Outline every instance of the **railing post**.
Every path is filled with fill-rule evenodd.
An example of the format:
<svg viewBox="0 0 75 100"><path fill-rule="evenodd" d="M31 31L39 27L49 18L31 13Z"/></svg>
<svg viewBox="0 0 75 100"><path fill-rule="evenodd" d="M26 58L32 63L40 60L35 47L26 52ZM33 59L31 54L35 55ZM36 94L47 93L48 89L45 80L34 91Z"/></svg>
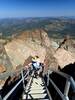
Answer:
<svg viewBox="0 0 75 100"><path fill-rule="evenodd" d="M49 86L49 71L48 69L47 76L47 86Z"/></svg>
<svg viewBox="0 0 75 100"><path fill-rule="evenodd" d="M75 92L75 82L73 78L71 76L70 78L70 82L74 92Z"/></svg>
<svg viewBox="0 0 75 100"><path fill-rule="evenodd" d="M0 100L3 100L1 96L0 94Z"/></svg>
<svg viewBox="0 0 75 100"><path fill-rule="evenodd" d="M25 83L24 80L25 82L23 74L23 70L21 70L22 79L24 91L25 89Z"/></svg>
<svg viewBox="0 0 75 100"><path fill-rule="evenodd" d="M68 94L70 86L70 82L71 81L67 80L66 81L64 92L64 96L66 97L66 100L69 100Z"/></svg>

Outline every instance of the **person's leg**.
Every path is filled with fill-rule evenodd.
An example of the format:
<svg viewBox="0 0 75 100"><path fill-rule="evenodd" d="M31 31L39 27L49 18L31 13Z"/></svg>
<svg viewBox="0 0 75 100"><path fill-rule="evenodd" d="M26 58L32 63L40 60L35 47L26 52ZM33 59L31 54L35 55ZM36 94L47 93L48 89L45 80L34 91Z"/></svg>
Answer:
<svg viewBox="0 0 75 100"><path fill-rule="evenodd" d="M45 66L41 66L42 70L41 71L41 77L43 77L44 67Z"/></svg>

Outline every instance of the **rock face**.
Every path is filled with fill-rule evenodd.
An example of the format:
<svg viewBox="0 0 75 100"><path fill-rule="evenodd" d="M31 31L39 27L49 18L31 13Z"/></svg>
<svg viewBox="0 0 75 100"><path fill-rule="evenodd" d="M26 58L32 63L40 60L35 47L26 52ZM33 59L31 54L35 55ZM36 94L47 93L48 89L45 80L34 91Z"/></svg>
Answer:
<svg viewBox="0 0 75 100"><path fill-rule="evenodd" d="M63 48L68 51L73 52L75 53L75 49L73 45L74 45L74 41L68 36L67 35L61 43L60 42L59 48Z"/></svg>
<svg viewBox="0 0 75 100"><path fill-rule="evenodd" d="M61 43L60 43L58 48L57 48L55 53L54 56L57 61L58 65L62 68L61 69L65 66L67 65L75 62L75 48L73 47L74 41L68 36L67 35Z"/></svg>
<svg viewBox="0 0 75 100"><path fill-rule="evenodd" d="M16 70L16 66L18 70L18 66L21 67L18 65L23 65L27 62L28 63L27 59L31 56L39 55L38 56L40 57L40 61L45 63L45 65L46 71L50 65L51 68L53 68L57 69L59 67L57 67L58 65L56 61L56 58L52 55L54 55L55 51L51 45L51 41L46 32L42 30L36 30L32 31L28 31L24 32L18 36L9 43L5 45L5 49L12 65L14 70L15 68Z"/></svg>
<svg viewBox="0 0 75 100"><path fill-rule="evenodd" d="M15 68L16 70L16 66L21 65L23 65L26 59L28 59L29 56L33 56L38 55L40 57L40 61L43 62L44 62L44 61L46 54L46 50L50 45L50 41L48 37L47 33L41 30L36 30L34 31L25 33L25 32L21 34L21 35L16 38L18 39L13 39L12 42L11 42L6 45L5 44L5 49L10 60L12 64L14 70ZM53 53L53 50L52 51Z"/></svg>
<svg viewBox="0 0 75 100"><path fill-rule="evenodd" d="M27 41L30 37L32 41L41 41L42 36L41 38L41 36L42 30L40 30L36 29L36 30L25 31L22 33L20 33L22 34L17 37L18 38L25 41L26 39Z"/></svg>
<svg viewBox="0 0 75 100"><path fill-rule="evenodd" d="M2 73L6 71L6 68L2 65L0 65L0 73Z"/></svg>
<svg viewBox="0 0 75 100"><path fill-rule="evenodd" d="M15 67L21 64L22 66L25 61L29 56L33 56L37 55L41 57L39 58L43 61L45 57L46 51L44 50L46 49L40 46L40 45L35 43L35 42L30 41L32 40L25 41L27 42L20 40L15 40L17 41L13 41L5 46L5 48L9 57L11 62L14 67L15 70Z"/></svg>
<svg viewBox="0 0 75 100"><path fill-rule="evenodd" d="M6 51L4 46L1 42L0 44L0 64L2 69L4 69L4 67L9 70L10 69L12 69L12 65Z"/></svg>
<svg viewBox="0 0 75 100"><path fill-rule="evenodd" d="M61 48L59 49L58 49L54 55L54 56L56 59L60 67L62 68L67 65L75 62L75 58L74 54L69 51L64 50L66 49Z"/></svg>
<svg viewBox="0 0 75 100"><path fill-rule="evenodd" d="M5 81L4 80L0 80L0 90L1 90L5 83Z"/></svg>
<svg viewBox="0 0 75 100"><path fill-rule="evenodd" d="M4 48L2 52L0 52L0 54L6 55L4 56L6 57L2 56L5 57L1 60L4 61L3 59L5 58L6 59L5 61L5 65L2 63L0 64L5 66L6 64L9 71L10 69L11 71L11 68L15 70L16 69L21 68L21 67L26 65L27 67L27 64L31 61L28 58L32 56L38 55L40 57L40 61L45 63L45 69L47 70L49 66L52 69L56 69L57 71L59 65L62 68L66 65L74 62L75 61L74 59L75 57L72 55L74 54L69 51L65 50L65 45L69 45L70 44L66 42L62 43L56 51L56 49L58 46L56 43L51 41L46 32L40 29L40 30L27 31L22 33L11 41L12 42L7 43L3 48ZM70 42L68 38L68 40L67 39L63 41L67 41ZM51 46L55 46L53 47ZM55 47L56 46L56 48Z"/></svg>

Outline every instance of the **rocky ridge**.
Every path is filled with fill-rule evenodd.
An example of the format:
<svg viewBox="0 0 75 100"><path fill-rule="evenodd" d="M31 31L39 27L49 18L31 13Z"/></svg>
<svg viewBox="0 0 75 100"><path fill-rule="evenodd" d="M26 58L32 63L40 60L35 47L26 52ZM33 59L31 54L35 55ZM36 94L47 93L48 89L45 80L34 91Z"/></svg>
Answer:
<svg viewBox="0 0 75 100"><path fill-rule="evenodd" d="M7 67L6 66L6 64L2 63L1 64L10 70L10 69L15 70L19 68L18 66L21 66L19 65L23 66L26 60L31 56L33 56L38 55L40 58L41 62L47 63L44 65L46 65L45 68L51 67L50 68L58 69L58 67L59 65L62 69L66 64L73 63L74 61L74 57L75 57L73 53L74 52L69 51L65 49L66 45L68 45L70 44L66 42L66 41L59 45L55 42L49 38L46 32L40 29L41 30L37 30L27 31L22 33L11 41L12 42L7 43L3 48L4 48L2 52L3 53L5 53L2 55L6 55L6 59L5 61L7 64L8 62ZM70 47L72 43L71 41L70 45ZM64 58L65 60L67 62L64 62ZM2 61L4 61L3 58ZM70 42L69 39L68 41ZM57 47L54 47L55 46ZM68 58L70 59L67 59Z"/></svg>
<svg viewBox="0 0 75 100"><path fill-rule="evenodd" d="M58 70L58 66L60 66L61 69L65 66L71 63L74 63L75 61L75 57L73 52L65 49L64 47L66 47L64 42L63 46L64 45L63 47L61 44L61 46L57 44L57 43L50 39L45 31L41 30L36 30L32 31L27 31L22 33L18 36L12 39L13 40L5 45L1 46L0 53L0 59L1 63L0 72L1 73L6 71L8 74L8 72L12 72L18 70L23 67L27 66L31 61L31 56L33 56L38 55L40 59L41 62L45 64L45 72L49 69L47 68ZM5 75L6 77L6 74Z"/></svg>

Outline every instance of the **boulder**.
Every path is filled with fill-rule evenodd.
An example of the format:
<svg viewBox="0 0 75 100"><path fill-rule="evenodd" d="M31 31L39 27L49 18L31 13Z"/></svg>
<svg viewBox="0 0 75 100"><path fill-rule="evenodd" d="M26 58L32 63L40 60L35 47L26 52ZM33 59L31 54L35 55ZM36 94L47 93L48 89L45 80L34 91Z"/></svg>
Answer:
<svg viewBox="0 0 75 100"><path fill-rule="evenodd" d="M2 73L6 71L6 68L2 65L0 65L0 73Z"/></svg>
<svg viewBox="0 0 75 100"><path fill-rule="evenodd" d="M0 80L0 90L1 90L5 83L5 80Z"/></svg>
<svg viewBox="0 0 75 100"><path fill-rule="evenodd" d="M69 51L66 50L62 48L61 48L59 49L58 49L54 55L54 57L55 57L57 61L59 66L62 68L67 65L75 62L75 58L74 54Z"/></svg>

